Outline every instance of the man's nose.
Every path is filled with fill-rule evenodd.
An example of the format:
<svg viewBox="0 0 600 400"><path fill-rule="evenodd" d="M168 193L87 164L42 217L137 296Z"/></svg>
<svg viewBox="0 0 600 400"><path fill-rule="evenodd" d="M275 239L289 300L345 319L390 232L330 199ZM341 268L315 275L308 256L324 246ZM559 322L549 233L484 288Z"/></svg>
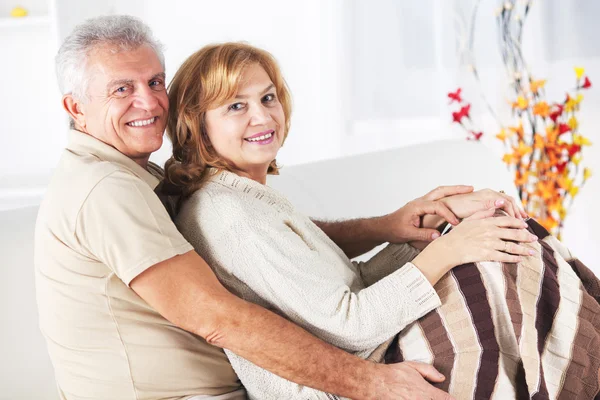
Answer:
<svg viewBox="0 0 600 400"><path fill-rule="evenodd" d="M138 91L136 98L134 103L137 108L140 108L145 110L150 111L154 110L159 104L158 99L158 93L150 88L146 87Z"/></svg>

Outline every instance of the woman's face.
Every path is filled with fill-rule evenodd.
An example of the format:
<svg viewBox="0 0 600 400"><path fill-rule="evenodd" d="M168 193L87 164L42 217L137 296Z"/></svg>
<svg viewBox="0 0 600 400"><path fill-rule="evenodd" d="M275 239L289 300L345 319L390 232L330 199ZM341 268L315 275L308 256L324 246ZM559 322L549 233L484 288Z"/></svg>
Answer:
<svg viewBox="0 0 600 400"><path fill-rule="evenodd" d="M265 70L258 64L252 64L243 71L238 91L235 97L229 100L223 105L206 112L206 125L209 138L217 153L232 164L240 175L265 183L269 164L274 160L283 142L285 125L285 118L282 106L277 97L274 85Z"/></svg>

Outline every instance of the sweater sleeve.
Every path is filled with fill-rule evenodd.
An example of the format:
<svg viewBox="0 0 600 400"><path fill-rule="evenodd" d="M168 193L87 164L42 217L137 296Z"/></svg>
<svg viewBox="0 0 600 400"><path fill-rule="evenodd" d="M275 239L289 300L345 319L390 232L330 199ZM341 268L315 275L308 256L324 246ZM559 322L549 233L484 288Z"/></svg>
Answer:
<svg viewBox="0 0 600 400"><path fill-rule="evenodd" d="M389 244L366 262L353 262L357 267L366 286L370 286L381 279L396 271L407 263L412 261L419 253L419 250L408 244Z"/></svg>
<svg viewBox="0 0 600 400"><path fill-rule="evenodd" d="M195 222L205 233L199 241L188 234L188 238L195 247L198 241L203 242L202 248L210 253L211 265L223 283L238 295L247 300L270 307L318 337L347 351L358 351L374 348L399 332L406 326L440 305L440 301L434 289L416 267L409 263L369 287L355 292L340 277L340 268L332 268L312 249L292 227L283 220L268 219L237 206L224 207L222 198L217 202L203 202L200 209L202 223ZM343 274L356 275L350 268L342 268Z"/></svg>

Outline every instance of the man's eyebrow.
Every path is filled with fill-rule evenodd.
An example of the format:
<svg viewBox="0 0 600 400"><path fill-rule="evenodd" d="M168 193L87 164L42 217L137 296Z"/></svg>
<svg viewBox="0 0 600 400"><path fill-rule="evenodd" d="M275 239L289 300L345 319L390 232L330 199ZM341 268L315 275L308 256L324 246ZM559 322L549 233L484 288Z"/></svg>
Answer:
<svg viewBox="0 0 600 400"><path fill-rule="evenodd" d="M261 92L261 95L263 95L267 92L274 88L274 84L272 82L268 87ZM247 95L236 95L235 99L244 99L248 97Z"/></svg>
<svg viewBox="0 0 600 400"><path fill-rule="evenodd" d="M131 79L115 79L117 80L112 80L107 84L107 88L111 88L116 86L127 85L132 85L135 81ZM154 80L159 78L164 80L166 77L166 75L163 71L152 76L149 80L150 81Z"/></svg>
<svg viewBox="0 0 600 400"><path fill-rule="evenodd" d="M156 74L150 78L150 81L160 78L160 79L165 80L166 78L166 74L163 72L161 72Z"/></svg>
<svg viewBox="0 0 600 400"><path fill-rule="evenodd" d="M129 85L133 84L133 80L129 79L118 79L114 80L108 81L107 88L111 88L118 85L118 86L125 85Z"/></svg>

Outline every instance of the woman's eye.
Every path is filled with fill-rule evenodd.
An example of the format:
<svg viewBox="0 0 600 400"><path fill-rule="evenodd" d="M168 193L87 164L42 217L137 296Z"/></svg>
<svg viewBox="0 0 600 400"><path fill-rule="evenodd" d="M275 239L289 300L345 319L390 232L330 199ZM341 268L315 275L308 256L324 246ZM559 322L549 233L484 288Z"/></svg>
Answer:
<svg viewBox="0 0 600 400"><path fill-rule="evenodd" d="M263 97L263 102L270 103L268 102L273 102L276 98L274 94L268 94Z"/></svg>
<svg viewBox="0 0 600 400"><path fill-rule="evenodd" d="M243 109L244 105L241 103L235 103L231 105L230 105L228 109L232 111L237 111Z"/></svg>

